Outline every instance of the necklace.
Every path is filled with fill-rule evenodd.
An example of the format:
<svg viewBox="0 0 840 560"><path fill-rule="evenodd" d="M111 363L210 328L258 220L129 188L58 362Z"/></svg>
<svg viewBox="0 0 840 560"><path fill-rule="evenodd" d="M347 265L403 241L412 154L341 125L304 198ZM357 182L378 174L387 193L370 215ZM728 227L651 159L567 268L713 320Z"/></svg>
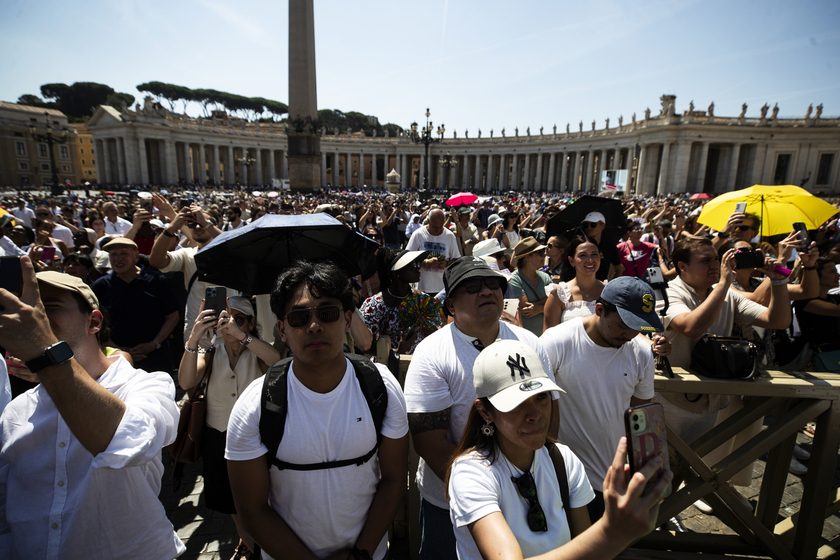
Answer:
<svg viewBox="0 0 840 560"><path fill-rule="evenodd" d="M411 293L411 292L410 288L408 292L405 296L398 296L393 293L390 289L390 285L386 290L392 297L399 300L403 300L407 298Z"/></svg>

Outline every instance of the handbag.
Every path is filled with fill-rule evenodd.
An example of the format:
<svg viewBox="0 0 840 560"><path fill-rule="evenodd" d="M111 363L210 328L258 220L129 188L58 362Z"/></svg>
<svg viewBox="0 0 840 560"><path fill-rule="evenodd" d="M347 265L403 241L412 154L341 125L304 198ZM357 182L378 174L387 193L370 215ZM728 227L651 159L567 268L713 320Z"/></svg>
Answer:
<svg viewBox="0 0 840 560"><path fill-rule="evenodd" d="M206 367L203 378L195 388L181 407L176 439L168 448L174 463L194 463L201 457L201 444L206 415L206 389L212 369L212 365L215 349L210 349L205 354Z"/></svg>
<svg viewBox="0 0 840 560"><path fill-rule="evenodd" d="M703 376L715 378L748 380L754 378L758 372L758 347L747 339L736 337L704 334L698 341L691 355L690 368Z"/></svg>
<svg viewBox="0 0 840 560"><path fill-rule="evenodd" d="M818 347L812 357L812 363L814 371L821 372L840 373L840 349L836 349L835 345L831 344Z"/></svg>

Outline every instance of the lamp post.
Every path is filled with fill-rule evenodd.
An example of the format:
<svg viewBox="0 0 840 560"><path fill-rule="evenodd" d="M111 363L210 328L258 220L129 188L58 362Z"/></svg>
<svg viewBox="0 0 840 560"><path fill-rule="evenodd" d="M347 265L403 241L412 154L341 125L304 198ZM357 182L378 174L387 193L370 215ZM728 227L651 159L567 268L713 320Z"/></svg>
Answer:
<svg viewBox="0 0 840 560"><path fill-rule="evenodd" d="M66 144L68 132L66 128L63 128L60 136L54 136L49 114L48 112L44 112L46 123L46 134L39 134L34 124L30 125L30 133L35 142L42 142L47 144L50 158L52 180L52 184L50 189L53 196L58 196L62 194L63 190L59 185L57 169L55 161L53 146L55 144Z"/></svg>
<svg viewBox="0 0 840 560"><path fill-rule="evenodd" d="M444 156L440 159L440 166L441 170L449 170L449 173L446 174L445 189L448 190L449 188L449 181L451 174L451 169L456 168L458 164L457 158L453 158L449 152Z"/></svg>
<svg viewBox="0 0 840 560"><path fill-rule="evenodd" d="M442 139L445 129L443 123L436 131L438 138L433 138L433 123L429 120L430 112L428 107L425 114L426 118L426 126L418 130L418 122L413 122L410 127L409 134L409 139L416 144L424 143L425 149L425 166L423 182L423 189L428 189L429 153L429 145L433 143L439 143Z"/></svg>
<svg viewBox="0 0 840 560"><path fill-rule="evenodd" d="M248 186L248 179L251 174L250 169L252 165L256 163L256 159L248 156L246 151L246 154L242 157L236 158L236 161L240 164L246 166L247 174L244 181L245 185L243 186Z"/></svg>

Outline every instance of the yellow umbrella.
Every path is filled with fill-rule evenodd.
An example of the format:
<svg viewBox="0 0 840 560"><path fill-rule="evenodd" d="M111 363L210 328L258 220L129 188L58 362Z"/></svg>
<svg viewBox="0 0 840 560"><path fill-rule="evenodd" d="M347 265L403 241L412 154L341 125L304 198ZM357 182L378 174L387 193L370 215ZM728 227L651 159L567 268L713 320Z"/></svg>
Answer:
<svg viewBox="0 0 840 560"><path fill-rule="evenodd" d="M809 230L817 229L827 220L839 212L838 208L813 195L804 189L791 185L772 186L756 185L751 187L723 194L706 203L696 221L717 230L723 230L730 216L735 210L736 202L747 202L746 212L758 215L761 220L760 235L767 236L790 233L794 222L804 222Z"/></svg>

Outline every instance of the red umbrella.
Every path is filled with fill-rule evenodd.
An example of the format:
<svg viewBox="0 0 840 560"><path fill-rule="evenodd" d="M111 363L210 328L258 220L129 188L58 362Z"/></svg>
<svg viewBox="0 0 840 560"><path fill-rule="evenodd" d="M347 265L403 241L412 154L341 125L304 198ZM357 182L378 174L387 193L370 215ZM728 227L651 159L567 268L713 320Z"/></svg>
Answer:
<svg viewBox="0 0 840 560"><path fill-rule="evenodd" d="M113 191L105 191L105 193L104 194L108 196L114 196L116 193Z"/></svg>
<svg viewBox="0 0 840 560"><path fill-rule="evenodd" d="M696 193L690 196L689 199L690 201L707 200L711 200L713 197L713 195L703 192L705 193Z"/></svg>
<svg viewBox="0 0 840 560"><path fill-rule="evenodd" d="M456 206L469 205L474 203L478 200L477 196L471 193L467 192L460 192L450 197L445 203L446 205L451 206Z"/></svg>

